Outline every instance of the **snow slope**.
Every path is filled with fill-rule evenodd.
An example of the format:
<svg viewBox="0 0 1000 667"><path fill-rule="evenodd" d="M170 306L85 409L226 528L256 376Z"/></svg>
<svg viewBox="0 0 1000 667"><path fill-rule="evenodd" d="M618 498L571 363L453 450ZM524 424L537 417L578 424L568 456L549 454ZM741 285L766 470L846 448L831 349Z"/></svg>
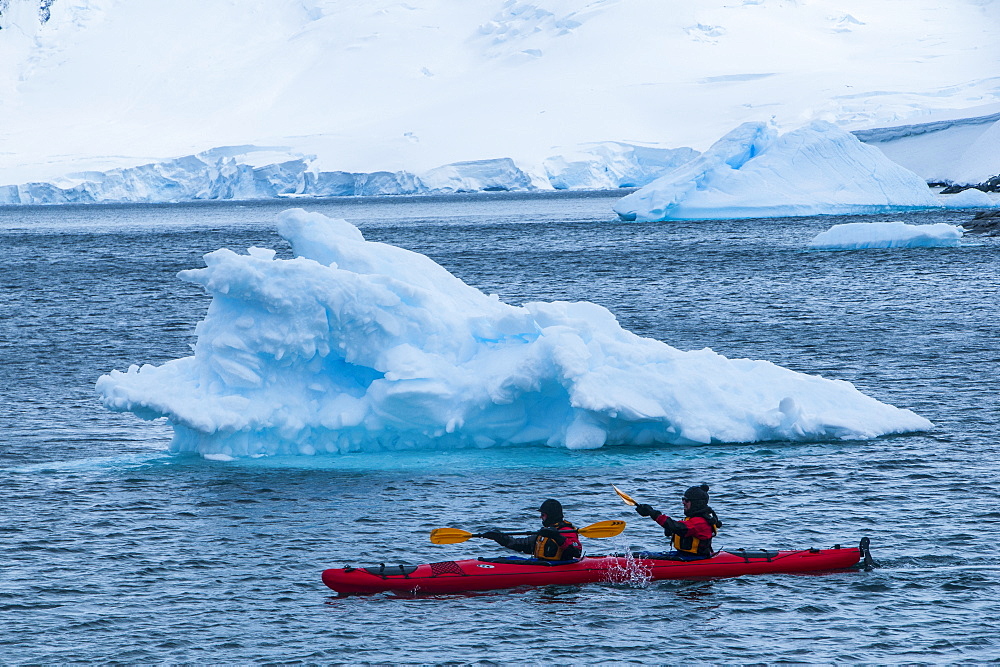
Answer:
<svg viewBox="0 0 1000 667"><path fill-rule="evenodd" d="M1000 113L984 116L889 127L856 132L860 139L882 150L887 157L917 173L928 182L970 185L983 183L1000 172Z"/></svg>
<svg viewBox="0 0 1000 667"><path fill-rule="evenodd" d="M618 142L644 147L703 149L740 122L773 120L784 131L818 118L852 129L931 120L935 114L978 116L983 106L1000 103L998 0L743 0L690 3L677 0L497 0L450 2L442 0L170 0L1 0L0 21L0 185L50 181L74 172L101 173L198 154L223 146L280 146L287 156L310 155L312 172L419 174L453 163L511 157L532 182L547 178L544 161L574 154L583 143Z"/></svg>

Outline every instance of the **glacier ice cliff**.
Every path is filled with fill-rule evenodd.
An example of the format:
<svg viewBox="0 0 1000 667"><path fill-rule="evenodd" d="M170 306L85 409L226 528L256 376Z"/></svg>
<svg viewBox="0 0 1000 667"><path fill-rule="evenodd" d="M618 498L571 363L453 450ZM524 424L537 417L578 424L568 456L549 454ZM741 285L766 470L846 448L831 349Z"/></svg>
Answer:
<svg viewBox="0 0 1000 667"><path fill-rule="evenodd" d="M556 189L611 189L627 187L640 187L651 182L663 174L697 157L700 153L689 148L666 149L615 142L602 142L581 147L577 152L548 158L543 164L548 182Z"/></svg>
<svg viewBox="0 0 1000 667"><path fill-rule="evenodd" d="M708 349L683 351L623 329L609 310L589 302L535 302L513 307L468 285L425 256L386 244L366 241L359 230L347 222L294 208L279 215L278 232L291 243L295 258L279 259L274 250L254 247L243 255L224 248L205 255L206 268L180 272L181 279L200 285L213 297L206 317L198 326L193 356L101 375L95 386L106 408L150 418L165 417L173 428L172 450L228 457L540 444L577 449L619 444L660 444L868 438L931 428L930 422L910 411L879 402L845 382L797 373L762 360L728 359Z"/></svg>
<svg viewBox="0 0 1000 667"><path fill-rule="evenodd" d="M77 172L52 181L0 186L0 204L23 205L83 203L160 203L208 200L251 200L287 197L332 197L432 194L452 194L457 192L608 189L641 186L657 178L663 171L686 161L699 154L690 148L671 149L607 142L577 149L572 162L560 156L547 159L544 166L533 169L519 165L509 157L457 162L416 174L405 171L352 172L319 170L314 167L315 156L287 153L277 161L267 161L281 155L283 148L247 146L222 147L172 160L100 171Z"/></svg>

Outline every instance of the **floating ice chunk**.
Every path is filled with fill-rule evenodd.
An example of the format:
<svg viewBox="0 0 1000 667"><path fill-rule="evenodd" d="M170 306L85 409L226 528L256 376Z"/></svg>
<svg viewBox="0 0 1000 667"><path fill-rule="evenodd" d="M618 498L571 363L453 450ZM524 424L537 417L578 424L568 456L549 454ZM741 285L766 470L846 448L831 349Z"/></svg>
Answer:
<svg viewBox="0 0 1000 667"><path fill-rule="evenodd" d="M878 248L926 247L957 247L964 232L963 227L944 223L924 225L912 225L899 221L885 223L852 223L836 225L814 237L809 247L820 250L836 250Z"/></svg>
<svg viewBox="0 0 1000 667"><path fill-rule="evenodd" d="M181 271L180 278L202 285L213 298L206 317L198 326L194 355L163 364L112 372L99 378L96 388L108 409L133 412L145 418L166 417L174 430L173 448L216 458L426 448L486 447L528 443L580 449L619 444L656 444L864 438L931 428L927 419L863 395L849 383L800 374L764 361L730 360L708 349L686 352L622 329L611 312L595 303L538 302L512 307L469 286L423 255L365 239L359 230L346 222L296 209L279 215L278 230L292 245L296 258L282 259L256 248L246 256L225 249L206 254L206 269Z"/></svg>
<svg viewBox="0 0 1000 667"><path fill-rule="evenodd" d="M950 208L989 208L1000 207L1000 199L995 199L985 192L974 188L969 188L955 194L938 196L943 206Z"/></svg>
<svg viewBox="0 0 1000 667"><path fill-rule="evenodd" d="M617 202L613 208L624 220L655 221L678 219L715 219L809 215L874 213L892 210L937 207L938 202L922 179L908 170L892 162L877 149L861 143L857 138L829 123L817 121L805 127L778 137L774 130L761 123L745 123L722 138L702 155Z"/></svg>

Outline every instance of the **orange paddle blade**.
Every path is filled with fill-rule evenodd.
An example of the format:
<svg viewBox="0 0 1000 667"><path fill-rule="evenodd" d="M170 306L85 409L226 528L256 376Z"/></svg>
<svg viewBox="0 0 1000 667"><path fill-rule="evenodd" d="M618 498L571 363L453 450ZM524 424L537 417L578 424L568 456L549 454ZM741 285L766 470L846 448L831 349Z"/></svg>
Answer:
<svg viewBox="0 0 1000 667"><path fill-rule="evenodd" d="M621 497L623 501L632 506L636 506L638 504L635 500L625 493L623 492L614 485L612 485L615 491L619 497Z"/></svg>

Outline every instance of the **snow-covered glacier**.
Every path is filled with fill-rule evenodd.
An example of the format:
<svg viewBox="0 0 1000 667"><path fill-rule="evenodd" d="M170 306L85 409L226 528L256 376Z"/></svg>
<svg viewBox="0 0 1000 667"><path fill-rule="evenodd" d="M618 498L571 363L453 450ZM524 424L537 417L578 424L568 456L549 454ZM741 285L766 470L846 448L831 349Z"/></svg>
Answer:
<svg viewBox="0 0 1000 667"><path fill-rule="evenodd" d="M920 177L885 157L878 149L863 144L854 136L825 121L814 121L806 126L782 135L765 123L744 123L720 139L703 154L617 202L613 208L623 220L656 221L676 219L716 219L836 214L861 214L906 209L931 208L941 205Z"/></svg>
<svg viewBox="0 0 1000 667"><path fill-rule="evenodd" d="M508 157L520 165L541 163L558 148L603 141L703 149L739 123L769 116L785 131L813 119L827 119L847 129L866 129L998 112L996 0L808 0L751 0L684 3L659 0L492 0L488 2L288 0L134 2L119 0L0 0L0 186L50 182L67 174L156 163L226 145L283 145L298 153L316 155L326 171L344 174L420 172L461 161Z"/></svg>
<svg viewBox="0 0 1000 667"><path fill-rule="evenodd" d="M952 119L868 129L854 132L862 141L878 148L895 162L910 169L929 182L961 186L981 186L1000 175L1000 113L974 117L961 117ZM1000 181L992 189L1000 188Z"/></svg>
<svg viewBox="0 0 1000 667"><path fill-rule="evenodd" d="M291 243L295 258L280 259L274 250L254 247L243 255L224 248L205 255L206 268L180 272L181 279L203 286L213 299L206 317L198 326L193 356L102 375L95 386L106 408L150 418L165 417L175 430L171 449L222 457L436 448L481 447L535 443L571 448L593 448L614 444L657 444L870 438L931 428L929 420L861 394L851 383L801 374L762 360L728 359L709 349L686 351L625 331L607 309L589 302L507 304L468 285L425 256L390 245L368 241L348 222L294 208L279 215L278 232Z"/></svg>

